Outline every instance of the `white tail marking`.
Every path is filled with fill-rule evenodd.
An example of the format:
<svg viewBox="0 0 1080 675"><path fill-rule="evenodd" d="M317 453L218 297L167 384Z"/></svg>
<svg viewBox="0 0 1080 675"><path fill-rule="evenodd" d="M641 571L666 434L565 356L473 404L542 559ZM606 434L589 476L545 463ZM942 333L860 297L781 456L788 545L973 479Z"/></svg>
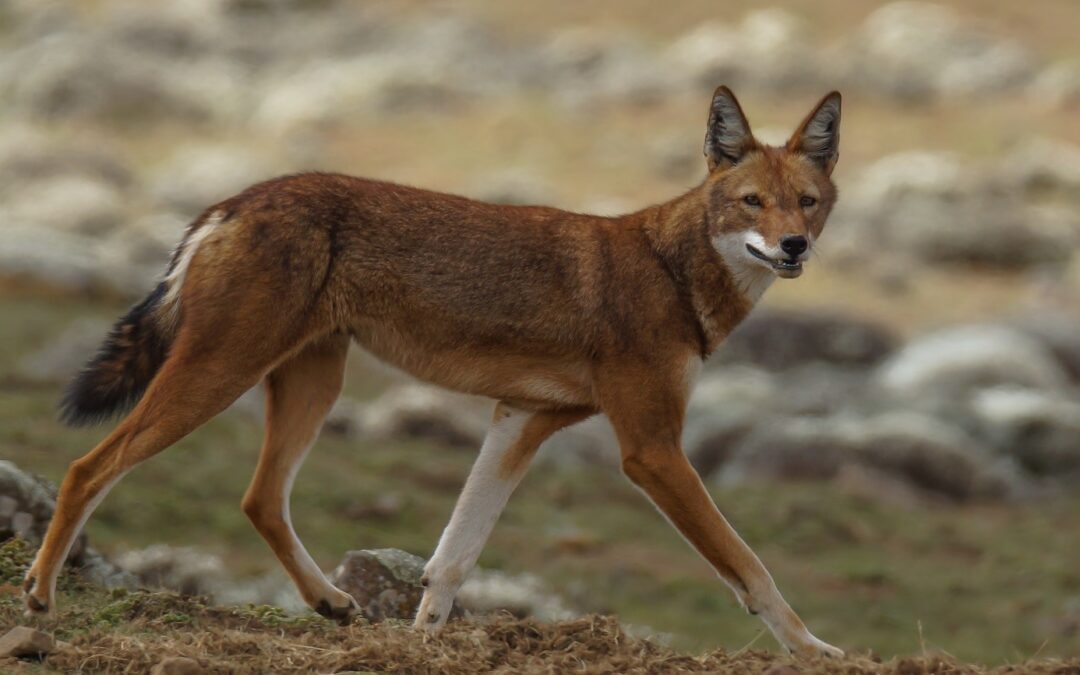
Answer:
<svg viewBox="0 0 1080 675"><path fill-rule="evenodd" d="M162 306L169 308L165 319L174 326L179 314L180 294L190 264L201 243L225 220L225 214L221 211L215 211L209 215L196 230L179 245L177 262L168 273L164 280L168 289L162 301Z"/></svg>

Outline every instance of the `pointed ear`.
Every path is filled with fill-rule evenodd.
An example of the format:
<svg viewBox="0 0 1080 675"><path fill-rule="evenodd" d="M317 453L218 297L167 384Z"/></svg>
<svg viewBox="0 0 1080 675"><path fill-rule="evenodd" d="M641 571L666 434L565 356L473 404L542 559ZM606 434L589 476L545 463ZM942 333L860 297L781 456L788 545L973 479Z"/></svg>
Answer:
<svg viewBox="0 0 1080 675"><path fill-rule="evenodd" d="M726 86L721 86L716 90L711 104L704 146L704 151L710 171L731 166L738 162L748 151L758 145L750 130L749 124L736 98Z"/></svg>
<svg viewBox="0 0 1080 675"><path fill-rule="evenodd" d="M828 175L832 173L839 156L839 129L841 117L841 96L839 92L833 91L824 97L809 116L805 119L786 145L787 151L805 154Z"/></svg>

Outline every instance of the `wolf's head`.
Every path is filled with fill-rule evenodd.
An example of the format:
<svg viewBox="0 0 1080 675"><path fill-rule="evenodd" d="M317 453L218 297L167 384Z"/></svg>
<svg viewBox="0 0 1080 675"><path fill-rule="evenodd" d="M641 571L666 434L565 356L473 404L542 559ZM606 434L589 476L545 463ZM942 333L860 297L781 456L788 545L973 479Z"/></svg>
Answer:
<svg viewBox="0 0 1080 675"><path fill-rule="evenodd" d="M737 277L769 271L782 278L799 277L838 194L830 176L838 158L841 95L835 91L824 97L783 146L773 147L759 143L754 137L740 105L726 86L716 90L711 104L704 149L710 171L705 184L710 240Z"/></svg>

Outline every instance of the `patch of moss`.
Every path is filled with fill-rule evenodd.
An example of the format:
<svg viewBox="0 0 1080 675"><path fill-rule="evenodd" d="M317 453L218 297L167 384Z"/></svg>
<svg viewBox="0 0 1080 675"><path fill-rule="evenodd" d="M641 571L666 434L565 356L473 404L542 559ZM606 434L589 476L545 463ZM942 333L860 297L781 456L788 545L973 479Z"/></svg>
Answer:
<svg viewBox="0 0 1080 675"><path fill-rule="evenodd" d="M21 585L27 570L32 561L34 551L30 544L20 538L12 538L0 544L0 584Z"/></svg>

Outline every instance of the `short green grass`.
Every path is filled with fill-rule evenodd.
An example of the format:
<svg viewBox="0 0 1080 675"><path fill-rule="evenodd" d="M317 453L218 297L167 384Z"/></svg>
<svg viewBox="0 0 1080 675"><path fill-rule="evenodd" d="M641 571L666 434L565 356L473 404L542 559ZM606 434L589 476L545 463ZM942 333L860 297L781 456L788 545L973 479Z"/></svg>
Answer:
<svg viewBox="0 0 1080 675"><path fill-rule="evenodd" d="M1013 506L925 507L899 508L817 484L720 488L713 492L722 509L767 564L787 598L820 637L850 650L872 650L885 657L936 650L984 663L1016 662L1037 652L1043 656L1080 654L1076 609L1080 596L1080 499ZM538 465L527 478L501 520L480 562L487 567L540 574L552 587L585 610L617 613L625 622L670 635L675 647L697 650L718 646L776 648L760 623L740 610L714 575L634 488L613 470ZM347 549L392 546L427 556L436 543L474 454L418 442L377 443L328 435L321 439L297 482L293 500L293 520L316 560L329 569ZM243 415L226 413L127 476L104 502L87 527L93 545L109 553L159 543L199 546L223 555L238 575L253 575L278 565L241 513L239 503L255 461L261 434L260 424ZM118 315L123 304L23 292L0 296L0 456L58 482L69 462L90 449L106 429L67 430L54 421L53 406L60 387L27 384L15 375L15 364L77 317ZM99 594L85 611L105 622L122 621L131 597ZM386 381L358 359L350 369L349 393L364 399ZM396 515L378 518L351 516L385 492L400 495L403 505ZM161 606L160 620L179 627L188 615L182 607Z"/></svg>

